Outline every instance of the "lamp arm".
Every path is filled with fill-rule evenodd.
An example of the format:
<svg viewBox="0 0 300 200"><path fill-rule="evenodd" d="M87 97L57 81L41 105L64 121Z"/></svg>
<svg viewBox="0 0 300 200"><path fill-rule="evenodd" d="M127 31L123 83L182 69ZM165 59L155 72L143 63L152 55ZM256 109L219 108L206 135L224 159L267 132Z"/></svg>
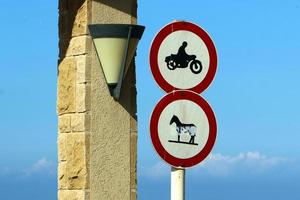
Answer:
<svg viewBox="0 0 300 200"><path fill-rule="evenodd" d="M132 31L132 27L130 25L129 28L127 39L126 46L121 68L122 67L119 77L117 85L114 89L113 92L113 96L115 100L119 100L122 87L123 80L125 72L126 64L127 60L128 52L130 41Z"/></svg>

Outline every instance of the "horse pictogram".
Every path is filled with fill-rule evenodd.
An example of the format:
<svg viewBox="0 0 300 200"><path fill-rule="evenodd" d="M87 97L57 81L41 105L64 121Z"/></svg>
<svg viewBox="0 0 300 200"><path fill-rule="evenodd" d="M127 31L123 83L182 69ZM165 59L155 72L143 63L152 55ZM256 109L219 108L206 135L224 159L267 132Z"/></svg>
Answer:
<svg viewBox="0 0 300 200"><path fill-rule="evenodd" d="M173 115L173 116L170 121L170 125L172 125L174 122L176 125L176 129L178 136L177 141L171 140L168 141L170 142L177 143L190 144L195 145L199 145L195 143L194 142L196 136L197 128L194 124L186 124L182 123L176 115ZM189 142L180 141L180 135L184 133L188 133L190 135L190 139Z"/></svg>

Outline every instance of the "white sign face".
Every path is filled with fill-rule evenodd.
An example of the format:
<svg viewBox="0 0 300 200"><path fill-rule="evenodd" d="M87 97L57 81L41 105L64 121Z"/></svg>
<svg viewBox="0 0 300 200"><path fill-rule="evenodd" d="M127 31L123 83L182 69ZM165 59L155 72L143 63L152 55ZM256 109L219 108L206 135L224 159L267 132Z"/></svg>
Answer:
<svg viewBox="0 0 300 200"><path fill-rule="evenodd" d="M190 90L199 93L203 92L210 84L214 78L217 67L217 54L213 42L207 33L201 28L195 24L184 21L177 21L167 25L161 29L155 37L152 43L149 54L151 71L155 80L162 89L168 93L174 90Z"/></svg>
<svg viewBox="0 0 300 200"><path fill-rule="evenodd" d="M160 141L164 149L171 155L177 158L184 159L190 158L196 156L204 147L207 142L209 134L209 123L206 115L202 108L198 105L193 102L189 100L178 100L169 104L162 112L159 118L158 125L158 133Z"/></svg>
<svg viewBox="0 0 300 200"><path fill-rule="evenodd" d="M207 48L203 40L199 36L192 32L184 30L173 32L166 37L162 42L158 51L158 55L157 60L159 70L164 79L171 85L177 88L181 89L185 89L192 88L198 85L206 76L208 72L210 60L209 53Z"/></svg>
<svg viewBox="0 0 300 200"><path fill-rule="evenodd" d="M215 116L209 104L200 96L193 92L185 90L178 90L168 94L160 100L154 109L150 121L150 134L153 146L161 158L172 166L179 167L190 167L196 165L206 158L212 149L216 138L217 129Z"/></svg>

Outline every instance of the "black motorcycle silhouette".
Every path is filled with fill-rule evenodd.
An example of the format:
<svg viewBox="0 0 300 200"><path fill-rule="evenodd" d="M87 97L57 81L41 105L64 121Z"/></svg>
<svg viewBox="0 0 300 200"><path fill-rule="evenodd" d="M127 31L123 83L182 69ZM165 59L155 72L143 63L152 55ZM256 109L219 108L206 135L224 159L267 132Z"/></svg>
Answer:
<svg viewBox="0 0 300 200"><path fill-rule="evenodd" d="M186 46L187 48L187 42L183 42L181 47L179 47L178 52L177 54L171 54L171 55L166 57L165 60L165 61L167 64L168 69L173 70L177 68L185 68L189 66L191 70L194 74L199 74L202 70L202 62L196 59L196 55L188 55L185 51Z"/></svg>

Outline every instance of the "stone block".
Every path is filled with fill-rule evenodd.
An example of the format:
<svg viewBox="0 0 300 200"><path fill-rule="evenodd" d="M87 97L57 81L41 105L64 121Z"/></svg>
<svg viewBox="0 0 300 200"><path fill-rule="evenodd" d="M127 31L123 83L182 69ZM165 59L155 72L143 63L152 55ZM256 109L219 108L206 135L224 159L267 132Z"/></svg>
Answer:
<svg viewBox="0 0 300 200"><path fill-rule="evenodd" d="M90 84L77 84L76 89L76 112L85 112L90 110Z"/></svg>
<svg viewBox="0 0 300 200"><path fill-rule="evenodd" d="M67 189L67 175L66 166L66 162L59 162L58 167L58 189Z"/></svg>
<svg viewBox="0 0 300 200"><path fill-rule="evenodd" d="M77 36L87 34L87 23L88 19L87 10L87 1L85 1L77 10L73 24L72 33L73 38L75 36Z"/></svg>
<svg viewBox="0 0 300 200"><path fill-rule="evenodd" d="M84 55L80 55L82 56L76 56L76 65L77 69L76 80L77 83L85 83L90 82L91 72L91 57Z"/></svg>
<svg viewBox="0 0 300 200"><path fill-rule="evenodd" d="M76 67L75 63L74 58L64 58L59 65L58 70L58 94L57 111L59 115L61 114L75 112L75 80L76 82L75 75L76 75L75 71Z"/></svg>
<svg viewBox="0 0 300 200"><path fill-rule="evenodd" d="M89 192L87 192L83 190L59 190L58 193L58 199L61 200L87 200L91 199L89 197Z"/></svg>
<svg viewBox="0 0 300 200"><path fill-rule="evenodd" d="M88 113L76 113L71 116L71 127L73 132L80 132L89 131L90 129L90 114Z"/></svg>
<svg viewBox="0 0 300 200"><path fill-rule="evenodd" d="M71 132L71 118L70 114L64 114L58 117L58 121L59 133L67 133Z"/></svg>
<svg viewBox="0 0 300 200"><path fill-rule="evenodd" d="M66 166L67 174L67 183L68 189L84 189L89 187L89 183L88 164L87 160L88 154L89 142L89 138L88 134L82 133L70 133L72 134L67 134L67 168Z"/></svg>
<svg viewBox="0 0 300 200"><path fill-rule="evenodd" d="M70 41L68 47L66 51L66 56L71 56L82 55L87 53L87 49L89 48L91 44L89 44L87 36L79 36L77 37L73 37Z"/></svg>
<svg viewBox="0 0 300 200"><path fill-rule="evenodd" d="M58 141L57 139L58 151L58 160L61 162L66 161L67 158L66 157L67 152L66 149L66 134L59 134Z"/></svg>

